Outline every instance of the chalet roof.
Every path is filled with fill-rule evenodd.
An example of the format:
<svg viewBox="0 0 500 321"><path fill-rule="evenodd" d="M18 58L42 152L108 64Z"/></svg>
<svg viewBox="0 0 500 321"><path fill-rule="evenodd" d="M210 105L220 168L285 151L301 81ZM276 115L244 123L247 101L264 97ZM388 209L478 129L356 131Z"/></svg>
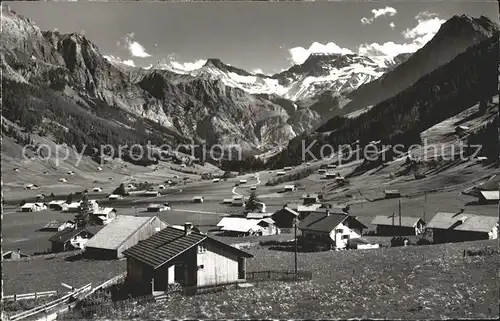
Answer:
<svg viewBox="0 0 500 321"><path fill-rule="evenodd" d="M399 226L399 217L395 216L393 222L392 216L381 215L377 215L374 219L371 223L371 224L376 225L388 225L392 226L394 222L394 226ZM404 227L415 227L419 221L423 221L422 219L418 217L414 217L402 216L401 219L401 226Z"/></svg>
<svg viewBox="0 0 500 321"><path fill-rule="evenodd" d="M354 217L344 213L330 213L327 217L324 212L313 212L303 219L299 224L298 228L301 229L310 230L320 232L325 232L329 233L334 229L340 224L347 220L353 221L358 225L367 228L360 222Z"/></svg>
<svg viewBox="0 0 500 321"><path fill-rule="evenodd" d="M320 208L321 206L321 204L317 203L316 204L304 205L298 205L297 208L296 212L309 212L314 211Z"/></svg>
<svg viewBox="0 0 500 321"><path fill-rule="evenodd" d="M400 191L398 189L394 189L392 190L384 190L384 193L387 194L400 194Z"/></svg>
<svg viewBox="0 0 500 321"><path fill-rule="evenodd" d="M211 238L203 234L193 231L186 236L183 230L170 227L166 228L126 250L122 253L127 257L130 257L140 261L154 268L157 268L173 259L203 241L208 241L220 247L231 250L245 257L252 257L252 255L234 247Z"/></svg>
<svg viewBox="0 0 500 321"><path fill-rule="evenodd" d="M327 216L323 213L317 212L312 212L299 223L298 228L301 229L311 230L321 232L329 232L331 231L340 224L347 219L348 215L346 214L336 214L334 213Z"/></svg>
<svg viewBox="0 0 500 321"><path fill-rule="evenodd" d="M93 214L96 215L107 215L116 210L115 208L107 207L105 208L100 208L94 211Z"/></svg>
<svg viewBox="0 0 500 321"><path fill-rule="evenodd" d="M499 200L500 192L497 190L493 191L480 191L482 197L487 200Z"/></svg>
<svg viewBox="0 0 500 321"><path fill-rule="evenodd" d="M224 231L228 231L246 233L256 228L263 219L250 219L239 217L223 217L217 225L219 227Z"/></svg>
<svg viewBox="0 0 500 321"><path fill-rule="evenodd" d="M107 249L114 250L118 248L130 237L147 223L157 219L157 217L143 217L127 216L121 215L123 216L118 216L112 221L104 227L87 243L87 247Z"/></svg>
<svg viewBox="0 0 500 321"><path fill-rule="evenodd" d="M62 205L66 204L66 201L62 200L55 200L51 201L47 204L52 205Z"/></svg>
<svg viewBox="0 0 500 321"><path fill-rule="evenodd" d="M318 198L318 194L310 193L311 194L307 193L309 194L303 194L302 196L303 200L305 198Z"/></svg>
<svg viewBox="0 0 500 321"><path fill-rule="evenodd" d="M271 216L273 214L269 213L247 213L246 218L249 219L263 219Z"/></svg>
<svg viewBox="0 0 500 321"><path fill-rule="evenodd" d="M427 225L426 228L437 229L451 229L459 231L484 232L486 233L491 231L496 224L497 224L499 220L498 215L497 217L491 216L486 216L464 213L456 214L458 213L454 213L438 212L433 218Z"/></svg>
<svg viewBox="0 0 500 321"><path fill-rule="evenodd" d="M75 229L71 227L69 227L57 232L56 234L49 238L50 243L51 242L58 243L65 243L69 241L69 240L83 232L87 232L93 234L85 228L77 228Z"/></svg>
<svg viewBox="0 0 500 321"><path fill-rule="evenodd" d="M272 215L273 216L284 211L289 213L296 217L300 216L299 215L299 213L287 206L283 207L274 212Z"/></svg>

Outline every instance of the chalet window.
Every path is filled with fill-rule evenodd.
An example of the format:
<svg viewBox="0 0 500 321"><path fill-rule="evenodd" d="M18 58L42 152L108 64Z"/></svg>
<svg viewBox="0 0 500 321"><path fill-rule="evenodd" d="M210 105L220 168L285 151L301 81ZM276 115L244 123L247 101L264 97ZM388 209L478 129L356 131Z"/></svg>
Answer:
<svg viewBox="0 0 500 321"><path fill-rule="evenodd" d="M349 239L349 235L342 235L342 239Z"/></svg>
<svg viewBox="0 0 500 321"><path fill-rule="evenodd" d="M203 265L198 265L198 270L203 270L204 269L204 265L202 264Z"/></svg>
<svg viewBox="0 0 500 321"><path fill-rule="evenodd" d="M336 229L336 233L342 234L343 233L343 229Z"/></svg>
<svg viewBox="0 0 500 321"><path fill-rule="evenodd" d="M198 247L198 253L204 253L206 252L206 248L205 244L199 244Z"/></svg>

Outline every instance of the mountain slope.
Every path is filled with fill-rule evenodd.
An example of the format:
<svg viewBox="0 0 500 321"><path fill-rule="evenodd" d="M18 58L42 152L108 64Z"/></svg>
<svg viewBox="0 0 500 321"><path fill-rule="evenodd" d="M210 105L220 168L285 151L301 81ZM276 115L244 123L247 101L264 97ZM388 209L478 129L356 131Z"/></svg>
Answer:
<svg viewBox="0 0 500 321"><path fill-rule="evenodd" d="M140 69L108 61L94 44L80 34L63 34L49 31L43 32L28 19L20 16L2 6L2 34L1 49L4 89L8 91L7 116L9 120L22 124L29 123L30 130L39 130L44 119L53 119L55 114L70 114L86 118L79 123L56 116L57 122L70 131L75 139L88 131L91 123L112 123L124 130L133 132L139 126L141 142L150 132L157 142L164 138L168 142L182 140L224 145L238 143L245 150L265 150L277 144L283 144L300 133L298 129L309 129L316 126L318 117L312 112L292 117L296 111L290 101L281 97L254 95L244 90L226 85L221 79L205 72L194 75L180 74L166 70ZM222 64L219 60L211 59L205 64L205 69L218 69L223 68L225 72L251 75L243 70ZM37 111L34 115L22 112L23 108L16 101L24 101ZM119 134L113 134L115 144L127 141L132 142L131 136L125 135L128 139L119 139ZM63 142L63 134L52 132ZM54 103L50 106L42 103L43 99ZM298 125L293 123L293 118L305 123ZM27 84L15 89L17 83ZM57 132L49 127L45 130ZM107 140L97 139L101 143Z"/></svg>
<svg viewBox="0 0 500 321"><path fill-rule="evenodd" d="M414 84L418 79L433 71L438 67L452 60L458 54L465 51L469 47L478 43L492 36L499 28L486 17L474 18L467 15L461 16L454 16L443 24L436 35L420 49L388 73L376 80L360 86L358 89L347 94L347 98L351 100L345 107L342 114L346 114L368 106L376 104L395 95Z"/></svg>
<svg viewBox="0 0 500 321"><path fill-rule="evenodd" d="M499 33L495 32L491 37L468 49L446 64L418 80L414 85L395 96L378 104L365 113L354 119L349 119L342 117L334 117L321 127L313 135L305 134L295 138L290 142L287 149L271 161L275 167L302 162L295 155L302 155L302 142L307 146L316 140L311 151L316 157L320 156L319 150L325 142L337 149L341 144L350 144L359 139L361 147L373 140L380 140L385 144L402 144L406 146L420 142L420 133L437 123L459 113L480 101L485 105L494 95L498 94L498 82L499 78L498 61L500 56L499 39Z"/></svg>

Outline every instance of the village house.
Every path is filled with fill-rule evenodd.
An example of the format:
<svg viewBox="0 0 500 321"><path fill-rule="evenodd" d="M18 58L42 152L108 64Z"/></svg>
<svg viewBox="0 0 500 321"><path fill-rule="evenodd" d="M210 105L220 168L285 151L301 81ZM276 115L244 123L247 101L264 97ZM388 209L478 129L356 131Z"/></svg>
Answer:
<svg viewBox="0 0 500 321"><path fill-rule="evenodd" d="M295 220L298 219L299 213L285 205L284 205L282 209L279 210L272 214L271 218L275 221L276 226L279 228L293 228Z"/></svg>
<svg viewBox="0 0 500 321"><path fill-rule="evenodd" d="M317 173L320 174L324 174L328 171L326 169L322 168L321 168L317 170Z"/></svg>
<svg viewBox="0 0 500 321"><path fill-rule="evenodd" d="M239 182L241 186L241 184L246 184L247 182L247 180L243 179L242 178Z"/></svg>
<svg viewBox="0 0 500 321"><path fill-rule="evenodd" d="M402 216L400 221L400 218L393 215L387 216L381 215L377 215L371 223L371 224L376 225L376 232L378 236L400 236L415 235L419 235L424 231L425 222L421 218L417 217L412 217Z"/></svg>
<svg viewBox="0 0 500 321"><path fill-rule="evenodd" d="M277 176L282 176L286 174L284 171L279 171L277 172L276 173Z"/></svg>
<svg viewBox="0 0 500 321"><path fill-rule="evenodd" d="M152 294L167 291L169 284L177 283L184 287L191 287L233 283L246 280L246 259L254 256L239 249L216 240L205 235L191 230L192 225L186 222L184 230L168 227L125 251L124 254L127 258L127 283L138 292L142 294Z"/></svg>
<svg viewBox="0 0 500 321"><path fill-rule="evenodd" d="M143 193L143 196L152 197L156 197L161 196L161 193L158 191L147 191Z"/></svg>
<svg viewBox="0 0 500 321"><path fill-rule="evenodd" d="M257 219L249 219L242 217L223 217L217 225L224 234L228 236L238 236L261 235L274 235L280 233L279 228L278 229L271 218Z"/></svg>
<svg viewBox="0 0 500 321"><path fill-rule="evenodd" d="M26 203L20 207L20 211L25 212L31 212L47 210L47 205L43 203Z"/></svg>
<svg viewBox="0 0 500 321"><path fill-rule="evenodd" d="M58 232L48 239L52 245L52 252L56 253L74 250L79 249L83 249L90 238L91 239L95 234L97 229L94 227L85 228L81 227L77 228L69 227Z"/></svg>
<svg viewBox="0 0 500 321"><path fill-rule="evenodd" d="M23 254L19 248L17 251L7 251L2 254L2 259L5 260L15 260L27 257L30 257L30 255L24 253Z"/></svg>
<svg viewBox="0 0 500 321"><path fill-rule="evenodd" d="M65 178L61 178L60 177L59 182L66 183L67 181L67 179Z"/></svg>
<svg viewBox="0 0 500 321"><path fill-rule="evenodd" d="M293 167L284 167L283 170L285 171L289 171L293 169Z"/></svg>
<svg viewBox="0 0 500 321"><path fill-rule="evenodd" d="M123 196L122 195L112 194L108 196L108 199L111 200L119 200L123 199Z"/></svg>
<svg viewBox="0 0 500 321"><path fill-rule="evenodd" d="M426 230L432 230L433 243L441 243L458 242L493 239L497 239L498 235L498 216L485 216L465 213L461 212L457 213L452 213L438 212L427 225Z"/></svg>
<svg viewBox="0 0 500 321"><path fill-rule="evenodd" d="M150 212L160 212L170 210L171 208L168 202L164 202L166 203L156 204L149 204L147 208L147 211Z"/></svg>
<svg viewBox="0 0 500 321"><path fill-rule="evenodd" d="M204 201L204 197L202 196L197 196L193 197L193 202L196 203L203 203Z"/></svg>
<svg viewBox="0 0 500 321"><path fill-rule="evenodd" d="M79 202L72 202L72 203L67 205L63 210L63 211L73 213L79 212L80 210L81 201L77 201ZM89 201L91 204L91 211L97 211L99 207L97 201L95 200L89 200Z"/></svg>
<svg viewBox="0 0 500 321"><path fill-rule="evenodd" d="M123 251L133 246L142 240L144 240L167 226L167 225L157 217L140 217L120 215L103 228L88 242L85 251L85 256L89 258L100 259L115 259L123 257Z"/></svg>
<svg viewBox="0 0 500 321"><path fill-rule="evenodd" d="M93 190L93 192L101 192L104 190L102 188L98 187L94 187Z"/></svg>
<svg viewBox="0 0 500 321"><path fill-rule="evenodd" d="M499 202L499 198L500 192L497 190L493 190L495 191L480 191L479 193L478 202L481 204L498 204Z"/></svg>
<svg viewBox="0 0 500 321"><path fill-rule="evenodd" d="M296 190L296 186L294 185L285 185L283 189L284 192L292 192Z"/></svg>
<svg viewBox="0 0 500 321"><path fill-rule="evenodd" d="M40 229L40 231L60 231L67 228L74 228L75 226L75 222L71 220L64 221L62 220L50 220L45 226Z"/></svg>
<svg viewBox="0 0 500 321"><path fill-rule="evenodd" d="M328 172L326 172L324 176L325 179L332 179L336 177L337 176L336 173Z"/></svg>
<svg viewBox="0 0 500 321"><path fill-rule="evenodd" d="M54 210L64 211L67 208L68 204L63 200L54 200L48 203L48 205L49 209Z"/></svg>
<svg viewBox="0 0 500 321"><path fill-rule="evenodd" d="M386 199L393 198L397 198L401 197L401 194L399 190L384 190L385 197Z"/></svg>
<svg viewBox="0 0 500 321"><path fill-rule="evenodd" d="M252 191L256 190L257 188L257 186L251 186L250 189Z"/></svg>
<svg viewBox="0 0 500 321"><path fill-rule="evenodd" d="M319 203L319 198L318 194L308 194L310 193L302 195L303 205L305 205Z"/></svg>
<svg viewBox="0 0 500 321"><path fill-rule="evenodd" d="M117 210L114 208L107 207L103 208L99 208L96 210L92 212L92 214L91 219L98 225L106 225L116 218L117 214Z"/></svg>
<svg viewBox="0 0 500 321"><path fill-rule="evenodd" d="M362 234L362 230L367 228L364 224L360 222L354 217L344 213L330 213L329 208L324 211L311 212L306 218L299 223L298 228L302 234L301 241L307 244L324 245L331 249L342 249L346 248L350 239L360 238Z"/></svg>
<svg viewBox="0 0 500 321"><path fill-rule="evenodd" d="M233 200L232 198L230 199L223 199L222 203L225 204L232 204Z"/></svg>

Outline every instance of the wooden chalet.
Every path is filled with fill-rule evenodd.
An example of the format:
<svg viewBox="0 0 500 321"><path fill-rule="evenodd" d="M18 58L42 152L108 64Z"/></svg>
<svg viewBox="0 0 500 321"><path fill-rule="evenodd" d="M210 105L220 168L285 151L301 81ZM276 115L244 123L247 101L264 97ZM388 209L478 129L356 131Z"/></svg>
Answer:
<svg viewBox="0 0 500 321"><path fill-rule="evenodd" d="M148 294L166 291L170 284L177 283L185 287L192 287L210 285L233 283L246 280L246 259L252 257L252 255L234 247L211 238L204 234L192 231L190 223L186 223L184 230L168 227L123 252L127 260L127 283L138 292L142 294Z"/></svg>

